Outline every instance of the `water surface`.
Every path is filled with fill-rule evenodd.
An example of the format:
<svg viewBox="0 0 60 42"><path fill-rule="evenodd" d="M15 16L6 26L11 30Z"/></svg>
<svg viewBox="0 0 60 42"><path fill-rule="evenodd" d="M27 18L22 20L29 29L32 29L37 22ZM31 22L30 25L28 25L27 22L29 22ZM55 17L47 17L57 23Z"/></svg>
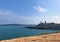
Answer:
<svg viewBox="0 0 60 42"><path fill-rule="evenodd" d="M43 33L49 33L56 32L56 30L42 30L38 29L40 30L36 29L28 29L23 27L25 26L0 26L0 40L9 39L19 37L30 36L39 35Z"/></svg>

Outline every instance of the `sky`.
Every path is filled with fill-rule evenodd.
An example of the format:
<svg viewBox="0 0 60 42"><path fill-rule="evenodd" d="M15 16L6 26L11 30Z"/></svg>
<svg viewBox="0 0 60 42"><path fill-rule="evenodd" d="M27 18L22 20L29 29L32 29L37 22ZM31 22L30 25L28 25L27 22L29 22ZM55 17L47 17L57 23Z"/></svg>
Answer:
<svg viewBox="0 0 60 42"><path fill-rule="evenodd" d="M37 24L41 22L42 20L42 22L47 21L48 23L52 22L56 23L60 23L60 0L0 0L0 24Z"/></svg>

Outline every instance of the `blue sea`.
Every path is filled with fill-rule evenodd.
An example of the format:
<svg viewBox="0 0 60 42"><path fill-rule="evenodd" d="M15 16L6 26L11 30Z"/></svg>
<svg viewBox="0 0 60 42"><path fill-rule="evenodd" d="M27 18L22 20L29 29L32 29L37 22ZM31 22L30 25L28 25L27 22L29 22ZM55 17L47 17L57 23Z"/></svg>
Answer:
<svg viewBox="0 0 60 42"><path fill-rule="evenodd" d="M43 33L49 33L56 32L56 30L46 30L34 29L28 29L23 26L18 26L14 25L16 26L0 26L0 40L9 39L21 37L23 37L27 36L25 37L30 36L39 35Z"/></svg>

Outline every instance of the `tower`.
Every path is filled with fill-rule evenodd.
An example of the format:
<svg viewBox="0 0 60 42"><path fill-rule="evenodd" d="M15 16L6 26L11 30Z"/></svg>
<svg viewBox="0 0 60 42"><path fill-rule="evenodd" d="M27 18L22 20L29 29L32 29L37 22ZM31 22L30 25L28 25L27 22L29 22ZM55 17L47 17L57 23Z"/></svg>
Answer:
<svg viewBox="0 0 60 42"><path fill-rule="evenodd" d="M46 20L45 23L46 25Z"/></svg>

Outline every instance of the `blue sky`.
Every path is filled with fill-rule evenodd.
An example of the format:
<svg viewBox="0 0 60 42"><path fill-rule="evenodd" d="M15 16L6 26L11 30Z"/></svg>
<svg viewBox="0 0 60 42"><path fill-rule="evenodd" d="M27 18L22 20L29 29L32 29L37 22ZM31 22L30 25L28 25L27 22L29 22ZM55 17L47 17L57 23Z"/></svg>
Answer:
<svg viewBox="0 0 60 42"><path fill-rule="evenodd" d="M60 0L0 0L0 24L12 24L10 23L14 24L12 23L16 24L14 23L23 24L38 24L40 21L45 22L43 21L51 22L60 23Z"/></svg>

